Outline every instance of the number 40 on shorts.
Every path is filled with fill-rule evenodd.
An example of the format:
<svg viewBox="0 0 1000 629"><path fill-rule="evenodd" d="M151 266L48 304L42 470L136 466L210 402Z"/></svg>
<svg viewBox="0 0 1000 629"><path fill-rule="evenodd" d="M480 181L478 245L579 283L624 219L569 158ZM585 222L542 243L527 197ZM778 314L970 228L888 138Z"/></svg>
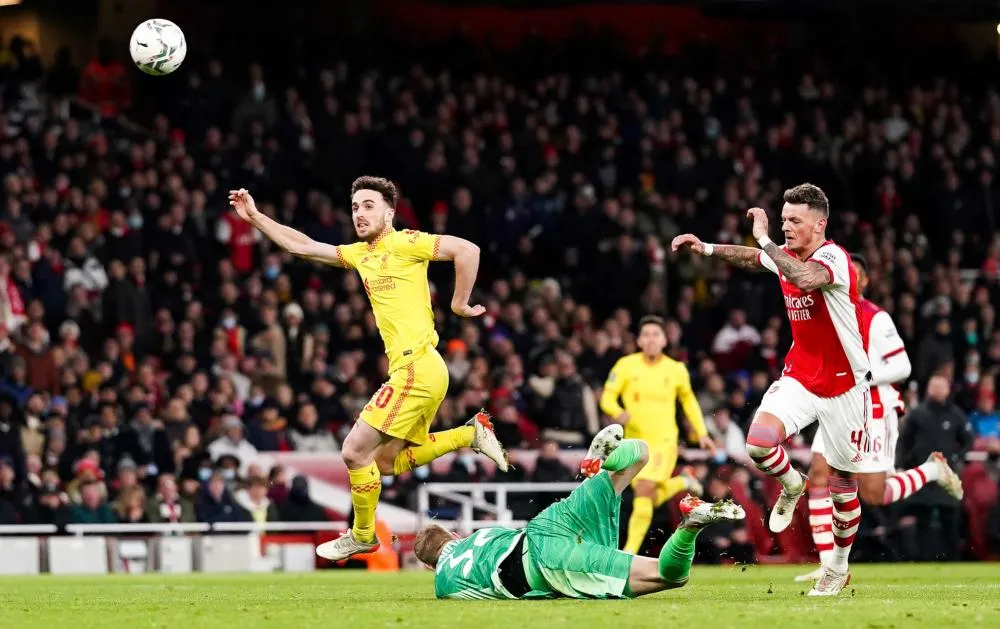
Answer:
<svg viewBox="0 0 1000 629"><path fill-rule="evenodd" d="M877 436L873 438L864 430L851 431L850 441L859 452L879 454L883 447L882 438Z"/></svg>

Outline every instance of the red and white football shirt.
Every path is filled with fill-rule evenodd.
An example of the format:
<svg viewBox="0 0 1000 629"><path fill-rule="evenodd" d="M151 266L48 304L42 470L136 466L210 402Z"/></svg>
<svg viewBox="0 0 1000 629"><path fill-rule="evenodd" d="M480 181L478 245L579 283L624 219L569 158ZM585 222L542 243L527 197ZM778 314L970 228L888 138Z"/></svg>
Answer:
<svg viewBox="0 0 1000 629"><path fill-rule="evenodd" d="M864 347L862 335L862 301L858 287L857 275L848 253L832 241L827 241L806 260L822 265L830 274L830 284L809 292L801 290L781 275L772 259L761 250L759 257L760 264L779 276L792 333L793 343L786 357L783 375L795 379L808 391L819 397L832 398L843 394L866 380L870 371L869 359Z"/></svg>
<svg viewBox="0 0 1000 629"><path fill-rule="evenodd" d="M911 370L911 364L900 336L889 314L871 301L863 299L861 303L863 344L869 359L872 375L872 397L873 417L877 419L883 417L894 410L901 413L904 407L900 393L893 385L909 377Z"/></svg>

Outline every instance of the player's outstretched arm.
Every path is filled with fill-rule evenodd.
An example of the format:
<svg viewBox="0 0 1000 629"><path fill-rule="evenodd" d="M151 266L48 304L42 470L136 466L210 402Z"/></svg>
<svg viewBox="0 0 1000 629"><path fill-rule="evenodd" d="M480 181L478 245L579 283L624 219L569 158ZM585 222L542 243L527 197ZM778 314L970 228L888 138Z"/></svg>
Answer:
<svg viewBox="0 0 1000 629"><path fill-rule="evenodd" d="M786 280L805 292L813 291L832 283L834 278L831 270L815 261L801 261L791 255L770 240L768 236L768 220L765 210L758 208L751 208L746 215L753 220L753 234L762 248Z"/></svg>
<svg viewBox="0 0 1000 629"><path fill-rule="evenodd" d="M439 241L434 260L445 261L453 261L455 268L455 286L451 304L451 310L462 317L474 317L482 315L486 309L481 305L469 305L469 301L478 271L480 256L480 248L470 241L453 236L441 235Z"/></svg>
<svg viewBox="0 0 1000 629"><path fill-rule="evenodd" d="M692 234L683 234L674 238L671 247L674 252L683 247L688 247L695 253L706 256L716 257L738 268L753 271L763 271L766 267L760 262L760 250L750 247L735 245L712 244L704 243L698 238Z"/></svg>
<svg viewBox="0 0 1000 629"><path fill-rule="evenodd" d="M278 223L258 210L252 197L244 188L229 192L229 201L239 217L255 227L282 249L292 255L335 266L345 266L337 246L319 242L292 228Z"/></svg>

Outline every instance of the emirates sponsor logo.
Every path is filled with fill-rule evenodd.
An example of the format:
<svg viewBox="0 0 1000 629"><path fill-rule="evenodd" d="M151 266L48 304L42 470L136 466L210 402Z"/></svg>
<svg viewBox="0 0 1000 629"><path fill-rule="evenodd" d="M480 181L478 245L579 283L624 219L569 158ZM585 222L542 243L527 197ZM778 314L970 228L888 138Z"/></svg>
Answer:
<svg viewBox="0 0 1000 629"><path fill-rule="evenodd" d="M807 321L811 320L811 308L815 305L816 301L812 295L808 294L800 297L785 295L784 297L787 313L789 320L793 322L800 321Z"/></svg>
<svg viewBox="0 0 1000 629"><path fill-rule="evenodd" d="M785 295L784 297L786 308L790 310L803 309L808 309L815 305L815 298L811 295L808 294L801 297L796 297Z"/></svg>

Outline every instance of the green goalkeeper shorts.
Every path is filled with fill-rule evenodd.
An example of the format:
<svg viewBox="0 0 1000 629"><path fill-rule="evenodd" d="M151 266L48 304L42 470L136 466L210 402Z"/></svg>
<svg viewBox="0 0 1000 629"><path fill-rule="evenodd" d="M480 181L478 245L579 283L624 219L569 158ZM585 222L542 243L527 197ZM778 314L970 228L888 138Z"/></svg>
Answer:
<svg viewBox="0 0 1000 629"><path fill-rule="evenodd" d="M615 493L609 474L604 471L586 480L565 499L551 505L530 521L526 529L526 545L530 562L529 570L535 571L555 593L571 598L619 598L631 596L627 587L633 556L619 550L619 516L621 497Z"/></svg>

